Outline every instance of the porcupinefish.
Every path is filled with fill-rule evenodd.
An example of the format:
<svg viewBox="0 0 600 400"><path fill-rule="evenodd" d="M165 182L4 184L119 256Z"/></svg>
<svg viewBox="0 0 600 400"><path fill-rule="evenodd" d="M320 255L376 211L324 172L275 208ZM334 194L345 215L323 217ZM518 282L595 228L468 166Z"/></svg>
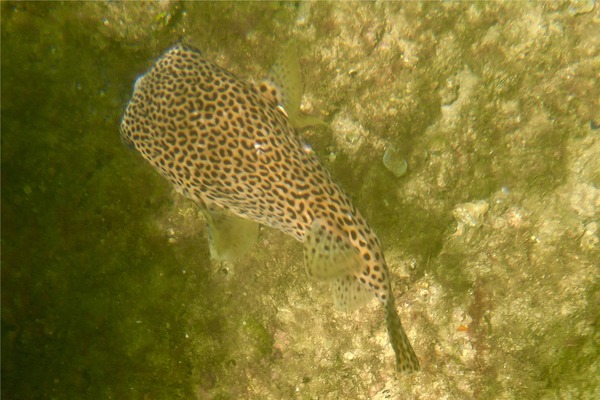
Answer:
<svg viewBox="0 0 600 400"><path fill-rule="evenodd" d="M296 48L291 44L266 79L259 82L246 82L203 57L200 51L188 45L178 43L156 61L149 71L136 80L132 97L127 106L120 127L122 142L136 150L183 195L193 200L206 212L213 239L243 240L243 236L256 236L258 223L280 230L303 243L304 263L308 275L315 279L333 281L334 305L341 310L357 309L375 297L384 305L388 334L399 371L418 371L419 363L403 328L395 307L389 272L377 236L321 163L313 150L297 133L296 128L320 122L300 113L301 86ZM244 219L243 229L232 229L231 225ZM222 243L213 249L216 256L224 252ZM229 226L230 236L219 233L223 226Z"/></svg>

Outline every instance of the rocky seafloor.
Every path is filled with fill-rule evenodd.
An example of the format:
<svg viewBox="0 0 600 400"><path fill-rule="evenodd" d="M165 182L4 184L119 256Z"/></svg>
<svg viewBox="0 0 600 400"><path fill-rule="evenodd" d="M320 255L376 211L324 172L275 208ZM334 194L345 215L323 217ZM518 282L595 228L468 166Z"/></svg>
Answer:
<svg viewBox="0 0 600 400"><path fill-rule="evenodd" d="M2 2L2 397L6 399L128 398L149 399L600 399L600 18L596 2L200 3L162 1L154 3L84 2L70 3ZM290 37L299 44L305 91L303 109L331 125L301 132L379 235L393 276L397 308L423 368L416 374L396 375L382 312L377 302L347 315L333 309L328 286L310 281L305 277L301 244L265 227L251 253L237 262L219 263L210 260L205 223L194 204L176 194L160 176L119 142L119 122L135 81L169 45L181 40L195 44L208 57L242 77L260 80Z"/></svg>

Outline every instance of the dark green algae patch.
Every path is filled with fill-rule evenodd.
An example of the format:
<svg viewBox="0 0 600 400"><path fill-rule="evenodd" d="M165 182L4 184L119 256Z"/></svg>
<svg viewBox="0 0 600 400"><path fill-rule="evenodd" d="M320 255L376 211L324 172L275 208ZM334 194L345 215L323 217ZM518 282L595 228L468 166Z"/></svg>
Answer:
<svg viewBox="0 0 600 400"><path fill-rule="evenodd" d="M2 399L73 398L231 399L244 398L383 398L385 394L405 398L542 398L598 398L599 293L597 212L598 160L590 150L598 147L588 129L597 109L598 21L590 16L587 3L323 3L310 6L297 3L82 3L2 2L2 121ZM118 125L134 82L168 46L184 38L201 49L208 57L243 77L261 78L282 46L292 36L300 43L305 87L314 114L321 116L335 128L307 132L306 137L324 160L330 170L379 234L392 268L398 307L424 371L399 381L389 375L384 328L379 315L346 317L329 311L328 296L317 296L303 274L301 246L266 229L255 251L241 263L220 266L210 262L203 221L149 166L120 143ZM451 215L455 205L482 199L491 207L479 225L461 230ZM410 168L399 181L382 166L383 142L403 148ZM368 136L361 143L339 136L344 124L359 122ZM464 100L459 93L471 85L471 95Z"/></svg>
<svg viewBox="0 0 600 400"><path fill-rule="evenodd" d="M99 31L107 5L42 3L2 3L2 395L2 399L77 398L193 398L194 388L213 387L223 366L231 362L227 332L233 323L221 309L225 300L223 292L211 277L208 248L202 235L185 237L170 245L154 221L173 204L169 186L120 143L118 125L135 76L145 71L157 48L141 48ZM174 39L167 28L161 26L158 9L154 29L161 49Z"/></svg>

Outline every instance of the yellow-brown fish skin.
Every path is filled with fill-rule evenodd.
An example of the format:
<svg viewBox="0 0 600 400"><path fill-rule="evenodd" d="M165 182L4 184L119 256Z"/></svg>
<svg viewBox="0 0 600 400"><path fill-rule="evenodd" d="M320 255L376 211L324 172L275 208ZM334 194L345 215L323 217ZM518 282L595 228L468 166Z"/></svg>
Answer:
<svg viewBox="0 0 600 400"><path fill-rule="evenodd" d="M384 305L390 341L395 352L397 368L401 371L418 370L419 363L404 331L395 308L388 269L378 239L367 223L320 162L317 156L295 131L277 100L277 93L270 85L245 82L204 58L198 50L186 45L177 45L165 53L147 73L136 81L134 92L121 122L121 137L124 143L136 150L183 194L204 207L212 209L224 209L236 215L280 230L305 243L305 260L311 265L324 265L324 269L340 260L336 290L342 303L360 302L359 296L362 292L374 294ZM318 268L307 271L318 276L321 272Z"/></svg>

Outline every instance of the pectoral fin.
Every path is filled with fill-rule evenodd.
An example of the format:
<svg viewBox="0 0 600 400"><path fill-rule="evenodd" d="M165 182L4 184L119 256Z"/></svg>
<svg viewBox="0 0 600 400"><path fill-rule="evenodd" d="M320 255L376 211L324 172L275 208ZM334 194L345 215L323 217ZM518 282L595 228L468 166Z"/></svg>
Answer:
<svg viewBox="0 0 600 400"><path fill-rule="evenodd" d="M304 115L300 110L303 91L303 87L299 62L297 45L294 40L290 40L283 49L277 60L270 70L268 75L258 86L261 93L281 109L288 118L292 126L298 129L310 126L330 126L319 118Z"/></svg>
<svg viewBox="0 0 600 400"><path fill-rule="evenodd" d="M244 255L256 242L258 235L258 230L259 224L249 220L243 219L223 211L219 211L204 209L203 211L206 217L207 221L209 237L209 246L212 258L218 261L232 261Z"/></svg>

